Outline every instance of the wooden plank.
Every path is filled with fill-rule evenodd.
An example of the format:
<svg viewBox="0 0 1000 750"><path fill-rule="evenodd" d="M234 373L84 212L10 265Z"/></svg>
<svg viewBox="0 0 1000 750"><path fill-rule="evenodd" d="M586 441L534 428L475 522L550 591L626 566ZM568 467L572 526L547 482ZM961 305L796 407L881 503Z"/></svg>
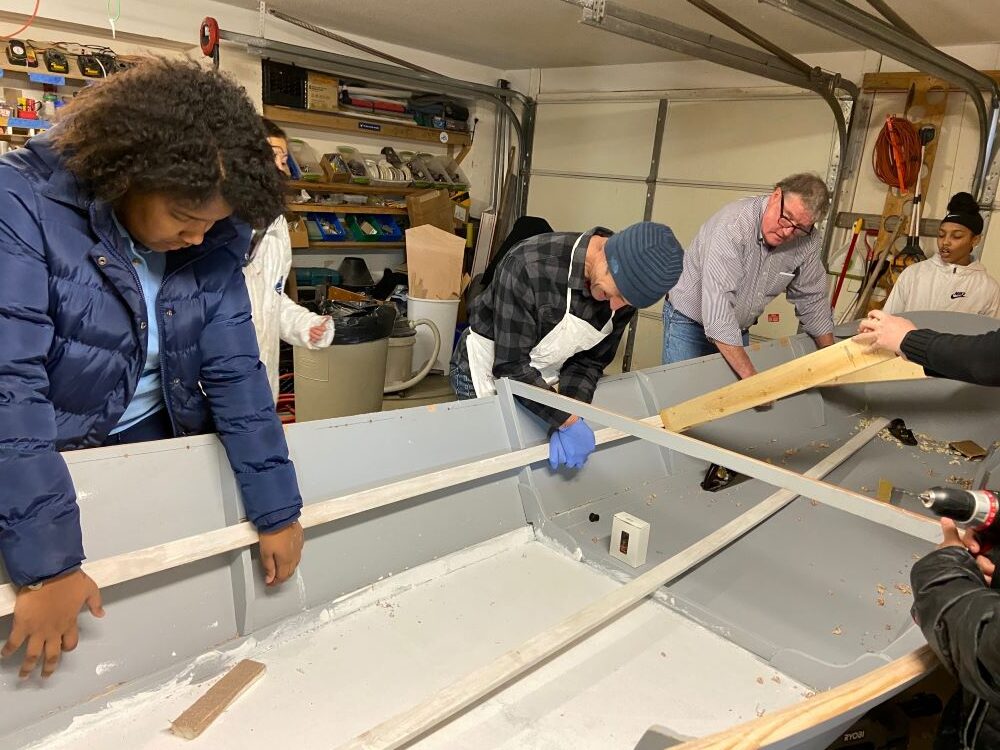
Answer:
<svg viewBox="0 0 1000 750"><path fill-rule="evenodd" d="M295 190L304 189L308 191L328 193L395 195L407 195L422 192L424 188L374 186L344 182L338 183L316 182L301 180L291 180L286 183L289 188Z"/></svg>
<svg viewBox="0 0 1000 750"><path fill-rule="evenodd" d="M901 193L899 187L885 186L886 194L881 215L879 231L874 244L875 256L884 255L889 268L876 285L884 291L885 295L881 300L873 299L874 288L864 292L860 300L864 305L862 309L853 311L855 317L861 317L871 309L880 308L890 292L894 279L899 274L891 267L895 257L905 245L910 223L912 205L916 184ZM907 107L922 112L921 117L911 122L916 130L927 125L933 126L936 137L926 146L922 174L917 178L921 186L921 195L926 198L936 157L936 152L941 140L941 130L947 105L947 96L934 97L930 96L937 89L948 85L929 75L904 73L909 82L905 90L909 92L912 83L912 92L907 94Z"/></svg>
<svg viewBox="0 0 1000 750"><path fill-rule="evenodd" d="M428 493L515 470L548 459L548 444L532 447L444 469L318 502L304 507L300 521L305 529L414 498ZM252 545L259 539L255 529L248 521L193 536L167 542L140 550L123 553L85 564L83 569L101 589ZM17 587L9 583L0 585L0 617L13 613ZM595 432L595 441L599 445L630 437L627 433L614 429L603 429ZM651 425L659 425L659 416L644 420Z"/></svg>
<svg viewBox="0 0 1000 750"><path fill-rule="evenodd" d="M820 387L855 384L923 379L927 377L922 366L908 361L899 356L891 360L862 369L850 374L841 376L820 384Z"/></svg>
<svg viewBox="0 0 1000 750"><path fill-rule="evenodd" d="M889 72L887 73L866 73L863 78L862 89L866 91L891 91L906 92L911 85L918 84L940 87L952 92L965 92L958 88L956 84L925 74L906 72ZM1000 83L1000 71L980 71L985 75L990 77Z"/></svg>
<svg viewBox="0 0 1000 750"><path fill-rule="evenodd" d="M587 636L612 619L622 614L659 589L743 536L796 498L797 493L781 490L697 542L555 626L526 641L483 667L441 690L422 703L385 721L341 746L339 750L394 750L425 734L468 707ZM882 419L870 425L805 473L807 477L818 478L824 476L853 455L878 434L889 421Z"/></svg>
<svg viewBox="0 0 1000 750"><path fill-rule="evenodd" d="M870 522L886 526L917 538L937 543L940 538L940 528L937 522L929 517L898 508L890 508L869 497L826 482L808 478L786 468L678 433L656 428L646 420L638 420L523 383L502 379L498 383L498 390L563 411L574 413L594 424L610 426L659 446L711 463L715 463L777 487L790 490Z"/></svg>
<svg viewBox="0 0 1000 750"><path fill-rule="evenodd" d="M371 118L358 117L346 114L318 112L270 105L263 105L263 116L276 122L317 128L383 139L392 138L414 141L463 146L472 143L469 132L444 130L400 123ZM448 140L442 141L442 133L446 134Z"/></svg>
<svg viewBox="0 0 1000 750"><path fill-rule="evenodd" d="M917 681L940 665L929 647L925 645L885 665L843 684L798 703L713 735L672 746L669 750L755 750L782 741L800 732L837 718L849 711L871 707L893 693Z"/></svg>
<svg viewBox="0 0 1000 750"><path fill-rule="evenodd" d="M171 723L171 730L174 734L189 740L197 738L230 705L253 684L262 677L266 669L265 665L256 661L244 659L230 670L193 704Z"/></svg>
<svg viewBox="0 0 1000 750"><path fill-rule="evenodd" d="M746 410L819 385L870 366L897 358L894 354L887 352L870 353L850 338L750 377L664 409L660 413L664 427L677 433L697 425Z"/></svg>
<svg viewBox="0 0 1000 750"><path fill-rule="evenodd" d="M341 205L302 203L286 203L286 210L297 213L329 213L364 214L405 215L408 211L404 208L348 204Z"/></svg>

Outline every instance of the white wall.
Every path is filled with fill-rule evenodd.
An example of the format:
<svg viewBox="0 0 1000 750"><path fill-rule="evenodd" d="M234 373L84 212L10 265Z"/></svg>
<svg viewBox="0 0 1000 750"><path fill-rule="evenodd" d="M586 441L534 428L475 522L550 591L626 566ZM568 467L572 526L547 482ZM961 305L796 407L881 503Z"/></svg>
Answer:
<svg viewBox="0 0 1000 750"><path fill-rule="evenodd" d="M657 98L669 99L652 219L670 225L682 243L688 243L701 224L724 203L767 190L775 181L794 171L811 170L826 175L837 140L830 108L816 96L700 60L674 63L508 72L506 78L540 98L533 171L528 210L549 219L556 229L575 230L602 223L616 229L642 218L655 126ZM978 128L968 96L950 93L924 217L942 216L950 194L969 188L974 168ZM880 214L886 189L870 171L870 150L887 113L901 113L905 102L903 94L876 95L855 195L840 210ZM860 84L864 73L907 69L875 53L858 51L803 57L808 63L838 72ZM662 329L658 304L644 311L640 319L634 367L658 364ZM980 69L1000 69L1000 43L944 50ZM790 305L781 298L766 311L780 315L779 323L768 323L766 314L752 333L772 337L794 333L797 325ZM1000 279L1000 227L986 236L983 261ZM836 231L833 248L846 246L850 230ZM555 171L588 173L588 177L556 176ZM831 267L838 270L844 254L836 252ZM841 299L856 287L849 280ZM933 241L928 239L924 249L933 252Z"/></svg>

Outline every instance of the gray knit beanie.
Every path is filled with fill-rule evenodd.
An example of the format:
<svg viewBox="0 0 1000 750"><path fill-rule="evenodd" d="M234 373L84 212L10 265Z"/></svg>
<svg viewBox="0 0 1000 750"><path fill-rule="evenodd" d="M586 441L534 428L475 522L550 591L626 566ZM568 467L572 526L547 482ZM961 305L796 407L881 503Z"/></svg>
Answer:
<svg viewBox="0 0 1000 750"><path fill-rule="evenodd" d="M683 264L683 250L670 228L662 224L651 222L639 222L624 229L608 238L604 248L610 271L621 294L635 308L646 308L661 299L676 283L681 273Z"/></svg>

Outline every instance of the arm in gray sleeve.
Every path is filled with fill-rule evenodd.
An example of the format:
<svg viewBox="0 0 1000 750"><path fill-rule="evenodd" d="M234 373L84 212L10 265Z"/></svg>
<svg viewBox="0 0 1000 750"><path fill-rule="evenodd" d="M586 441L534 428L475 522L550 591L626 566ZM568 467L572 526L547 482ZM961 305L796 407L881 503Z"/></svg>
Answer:
<svg viewBox="0 0 1000 750"><path fill-rule="evenodd" d="M740 239L727 232L718 232L711 239L705 250L702 274L702 321L706 337L712 340L737 346L743 346L741 329L735 313L736 291L743 278L743 263L739 249Z"/></svg>
<svg viewBox="0 0 1000 750"><path fill-rule="evenodd" d="M807 333L814 338L832 332L834 327L831 307L827 294L827 277L819 256L818 243L815 252L810 251L786 290L786 297L794 306L798 317Z"/></svg>

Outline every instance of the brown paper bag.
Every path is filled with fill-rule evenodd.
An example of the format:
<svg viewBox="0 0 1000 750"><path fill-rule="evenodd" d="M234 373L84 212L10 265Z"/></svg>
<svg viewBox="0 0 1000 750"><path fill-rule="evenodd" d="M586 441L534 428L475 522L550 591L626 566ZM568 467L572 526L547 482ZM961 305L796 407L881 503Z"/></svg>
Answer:
<svg viewBox="0 0 1000 750"><path fill-rule="evenodd" d="M465 244L464 239L430 225L424 225L406 230L406 253L410 297L422 299L451 300L459 298L462 290L462 278Z"/></svg>

